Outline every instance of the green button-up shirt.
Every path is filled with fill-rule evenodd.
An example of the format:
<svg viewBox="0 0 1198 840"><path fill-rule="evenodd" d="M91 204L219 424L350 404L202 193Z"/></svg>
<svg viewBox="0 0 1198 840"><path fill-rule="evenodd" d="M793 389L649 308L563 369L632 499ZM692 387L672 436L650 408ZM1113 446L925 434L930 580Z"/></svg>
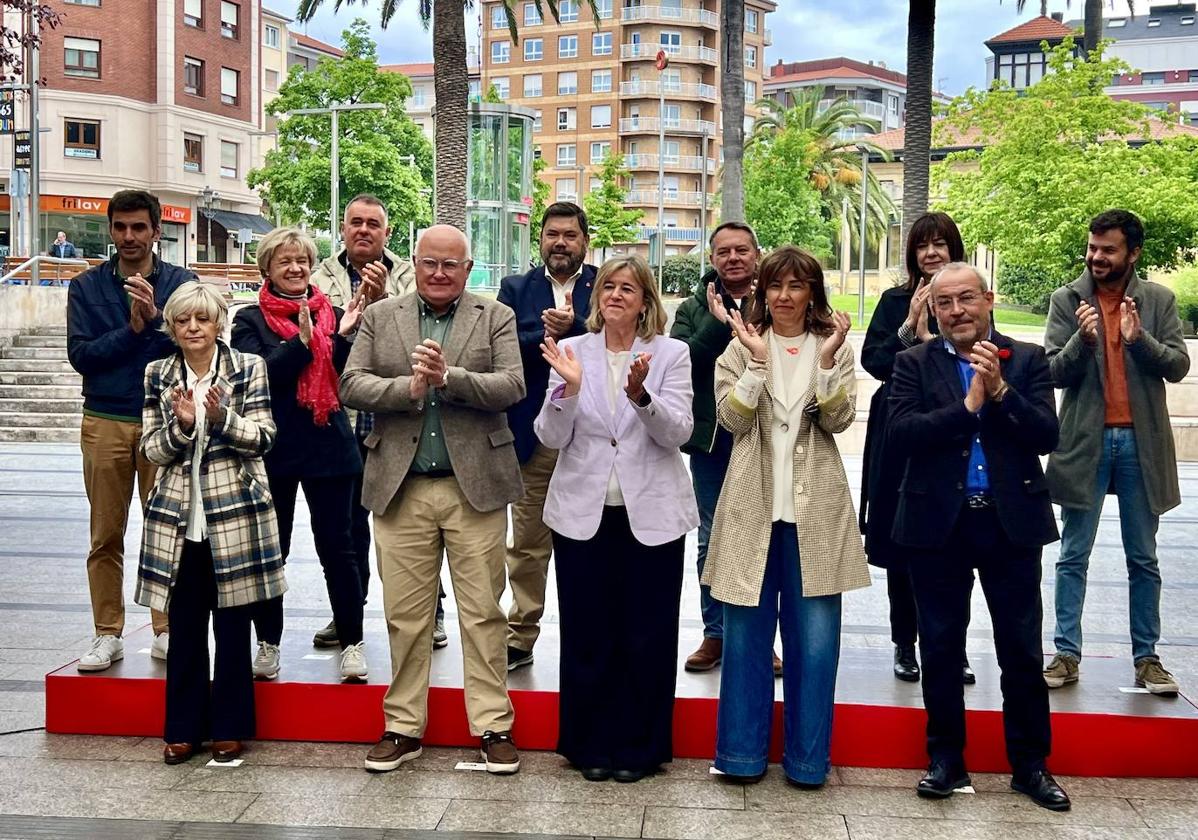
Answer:
<svg viewBox="0 0 1198 840"><path fill-rule="evenodd" d="M444 440L440 415L441 390L430 386L425 399L423 424L417 448L410 471L418 474L435 473L452 469L448 450ZM418 300L421 340L432 338L443 348L457 307L457 301L453 302L444 314L438 315L422 300Z"/></svg>

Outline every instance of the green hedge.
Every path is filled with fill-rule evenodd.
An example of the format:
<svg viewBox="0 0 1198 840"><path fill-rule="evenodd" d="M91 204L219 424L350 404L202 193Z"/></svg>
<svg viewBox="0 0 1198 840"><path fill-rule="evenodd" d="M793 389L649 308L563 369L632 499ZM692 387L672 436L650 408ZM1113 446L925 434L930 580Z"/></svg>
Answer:
<svg viewBox="0 0 1198 840"><path fill-rule="evenodd" d="M666 294L677 294L685 297L693 294L700 281L700 264L697 256L685 255L674 255L666 258L662 270L662 292Z"/></svg>
<svg viewBox="0 0 1198 840"><path fill-rule="evenodd" d="M1183 321L1188 321L1193 325L1198 326L1198 266L1189 266L1174 272L1172 284L1176 298L1179 316Z"/></svg>
<svg viewBox="0 0 1198 840"><path fill-rule="evenodd" d="M997 290L1005 301L1030 307L1036 312L1046 314L1051 293L1073 278L1054 277L1037 268L1004 262L999 265L997 280Z"/></svg>

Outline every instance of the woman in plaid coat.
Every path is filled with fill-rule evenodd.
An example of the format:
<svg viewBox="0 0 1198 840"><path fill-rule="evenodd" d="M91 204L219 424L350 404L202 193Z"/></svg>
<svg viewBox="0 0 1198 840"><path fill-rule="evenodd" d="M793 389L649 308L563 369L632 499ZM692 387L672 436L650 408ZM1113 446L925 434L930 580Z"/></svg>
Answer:
<svg viewBox="0 0 1198 840"><path fill-rule="evenodd" d="M160 469L146 509L135 602L167 613L173 627L167 660L164 760L170 765L187 761L201 743L210 739L216 760L234 760L255 730L253 682L250 655L250 604L281 596L286 588L276 519L262 458L275 439L265 365L259 357L234 351L218 339L227 318L227 303L212 288L193 281L181 285L164 306L164 325L180 352L146 367L141 449ZM209 688L208 622L211 615L216 647L214 677Z"/></svg>

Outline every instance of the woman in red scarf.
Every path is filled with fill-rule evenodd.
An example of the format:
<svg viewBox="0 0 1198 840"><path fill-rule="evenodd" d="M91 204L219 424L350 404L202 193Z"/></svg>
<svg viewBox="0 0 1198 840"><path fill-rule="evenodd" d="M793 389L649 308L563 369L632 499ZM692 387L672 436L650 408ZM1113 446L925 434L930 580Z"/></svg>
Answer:
<svg viewBox="0 0 1198 840"><path fill-rule="evenodd" d="M351 535L351 503L353 483L363 467L353 430L338 399L338 382L350 351L350 338L361 319L362 303L356 297L345 311L331 305L325 294L308 281L318 256L312 238L296 228L278 228L260 242L256 258L263 278L257 305L241 308L234 318L231 343L236 350L264 357L269 380L272 412L279 431L274 446L264 458L278 520L283 558L289 554L297 491L301 485L309 508L316 552L323 569L341 648L340 672L342 680L363 680L368 676L362 636L364 594L355 564ZM253 670L257 678L272 679L279 674L283 611L281 596L256 607L254 622L259 642Z"/></svg>

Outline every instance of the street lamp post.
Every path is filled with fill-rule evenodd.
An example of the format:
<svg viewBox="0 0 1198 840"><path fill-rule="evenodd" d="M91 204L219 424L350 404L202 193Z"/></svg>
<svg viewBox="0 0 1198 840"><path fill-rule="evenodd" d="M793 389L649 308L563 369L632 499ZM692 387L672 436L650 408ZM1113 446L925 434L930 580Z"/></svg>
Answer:
<svg viewBox="0 0 1198 840"><path fill-rule="evenodd" d="M858 301L858 326L863 325L865 320L865 290L866 286L865 273L868 200L868 172L869 150L867 146L860 144L859 149L862 155L861 181L861 197L859 243L859 278Z"/></svg>
<svg viewBox="0 0 1198 840"><path fill-rule="evenodd" d="M220 199L220 194L209 186L205 186L198 196L200 202L205 211L206 227L206 242L205 255L208 262L214 262L213 257L212 230L211 210L216 201Z"/></svg>
<svg viewBox="0 0 1198 840"><path fill-rule="evenodd" d="M333 254L339 251L339 120L339 113L343 111L376 110L383 110L387 107L382 103L347 103L335 102L326 108L299 109L286 112L286 116L331 114L330 183L330 238Z"/></svg>

